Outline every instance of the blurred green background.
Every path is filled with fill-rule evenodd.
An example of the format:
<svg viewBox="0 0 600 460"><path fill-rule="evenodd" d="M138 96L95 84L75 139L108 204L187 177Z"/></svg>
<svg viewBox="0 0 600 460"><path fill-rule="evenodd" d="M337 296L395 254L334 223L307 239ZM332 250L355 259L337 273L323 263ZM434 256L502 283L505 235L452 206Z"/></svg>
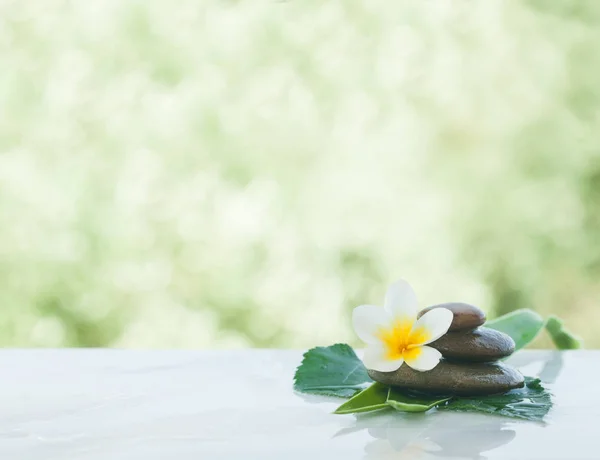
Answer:
<svg viewBox="0 0 600 460"><path fill-rule="evenodd" d="M360 303L381 303L387 285L400 276L411 281L424 305L459 299L482 306L491 317L524 307L558 315L592 347L600 346L598 298L600 293L600 7L599 1L277 1L47 1L42 2L0 1L0 346L39 347L85 346L225 348L244 347L305 347L343 341L358 344L350 326L350 310Z"/></svg>

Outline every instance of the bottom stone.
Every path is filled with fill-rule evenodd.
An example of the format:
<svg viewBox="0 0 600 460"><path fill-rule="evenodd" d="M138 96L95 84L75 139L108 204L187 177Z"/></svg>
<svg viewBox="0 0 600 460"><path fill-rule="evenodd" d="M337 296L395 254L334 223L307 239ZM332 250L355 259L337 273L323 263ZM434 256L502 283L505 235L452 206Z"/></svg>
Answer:
<svg viewBox="0 0 600 460"><path fill-rule="evenodd" d="M368 374L373 380L387 385L433 393L459 395L484 395L501 393L524 386L524 378L518 371L511 367L500 363L454 363L443 360L431 371L422 372L416 371L404 364L395 372L383 372L368 370Z"/></svg>

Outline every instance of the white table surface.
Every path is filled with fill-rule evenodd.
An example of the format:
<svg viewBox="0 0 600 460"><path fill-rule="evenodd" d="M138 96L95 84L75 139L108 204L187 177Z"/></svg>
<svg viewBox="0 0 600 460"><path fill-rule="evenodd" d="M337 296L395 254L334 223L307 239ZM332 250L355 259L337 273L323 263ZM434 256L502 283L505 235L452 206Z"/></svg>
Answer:
<svg viewBox="0 0 600 460"><path fill-rule="evenodd" d="M235 459L335 460L366 459L558 459L563 460L600 459L600 351L555 352L547 351L521 351L512 360L526 375L541 375L555 396L555 405L544 424L517 421L502 417L433 411L427 414L401 414L393 411L385 415L342 416L330 413L341 401L294 394L292 390L292 376L303 355L298 351L258 350L219 352L182 351L52 350L2 350L0 354L0 459L55 460L122 459L135 460L172 459L176 460Z"/></svg>

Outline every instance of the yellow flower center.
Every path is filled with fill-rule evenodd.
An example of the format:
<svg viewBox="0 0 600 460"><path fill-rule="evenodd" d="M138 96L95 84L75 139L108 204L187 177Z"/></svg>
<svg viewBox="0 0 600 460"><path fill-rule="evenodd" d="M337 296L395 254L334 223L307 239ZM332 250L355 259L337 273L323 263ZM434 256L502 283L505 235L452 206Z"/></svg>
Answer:
<svg viewBox="0 0 600 460"><path fill-rule="evenodd" d="M429 332L422 327L417 328L413 330L414 321L411 319L399 319L394 322L391 328L381 328L377 334L378 338L382 341L386 349L386 359L391 360L397 360L402 358L409 361L415 359L421 354L421 350L420 346L429 340L430 336Z"/></svg>

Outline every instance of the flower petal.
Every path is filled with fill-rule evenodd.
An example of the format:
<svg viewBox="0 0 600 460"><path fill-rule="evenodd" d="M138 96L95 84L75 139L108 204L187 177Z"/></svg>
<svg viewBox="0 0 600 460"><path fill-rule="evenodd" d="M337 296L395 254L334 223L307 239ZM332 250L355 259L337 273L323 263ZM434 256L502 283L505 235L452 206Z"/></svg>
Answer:
<svg viewBox="0 0 600 460"><path fill-rule="evenodd" d="M449 310L445 308L437 308L429 311L416 321L410 334L409 341L410 345L424 345L435 341L447 332L453 320L453 313Z"/></svg>
<svg viewBox="0 0 600 460"><path fill-rule="evenodd" d="M428 346L419 346L405 351L403 354L406 364L416 371L428 371L434 368L439 362L442 356L442 354L437 350Z"/></svg>
<svg viewBox="0 0 600 460"><path fill-rule="evenodd" d="M416 294L408 282L404 280L398 280L389 287L386 294L384 308L396 319L412 319L416 318L418 305Z"/></svg>
<svg viewBox="0 0 600 460"><path fill-rule="evenodd" d="M379 343L381 340L375 335L382 327L384 328L389 327L391 320L390 316L382 307L370 305L362 305L353 309L352 319L354 330L360 339L369 344Z"/></svg>
<svg viewBox="0 0 600 460"><path fill-rule="evenodd" d="M393 360L387 359L387 350L382 344L373 344L368 346L364 353L363 362L367 369L383 372L391 372L397 370L403 364L404 360L403 358Z"/></svg>

